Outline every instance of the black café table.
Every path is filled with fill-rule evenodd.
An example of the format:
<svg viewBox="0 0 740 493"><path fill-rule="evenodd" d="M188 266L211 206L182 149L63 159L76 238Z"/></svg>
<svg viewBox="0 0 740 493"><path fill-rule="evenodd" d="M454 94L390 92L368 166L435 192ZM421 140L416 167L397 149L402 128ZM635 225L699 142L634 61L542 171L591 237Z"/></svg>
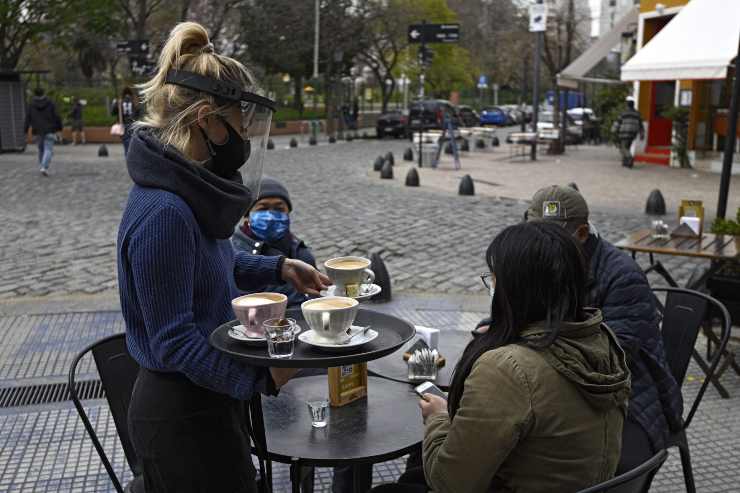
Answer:
<svg viewBox="0 0 740 493"><path fill-rule="evenodd" d="M449 390L454 369L468 343L473 339L470 331L447 330L439 332L439 344L438 351L446 360L445 367L439 368L437 377L434 383L443 390ZM408 372L407 363L403 359L403 353L414 344L417 338L412 338L399 350L392 354L368 363L369 374L406 384L413 383L419 384L421 382L412 382L408 380Z"/></svg>
<svg viewBox="0 0 740 493"><path fill-rule="evenodd" d="M301 403L297 393L291 401L290 388L301 388L306 382L321 381L314 390L321 390L320 396L328 396L328 381L325 376L297 378L280 390L285 397L274 400L275 407L269 408L269 413L264 413L261 395L257 393L249 403L249 425L255 448L260 459L261 470L271 491L271 472L270 459L291 463L291 481L295 492L299 486L298 472L302 464L336 465L347 464L347 456L335 458L331 455L316 457L310 454L311 449L302 440L307 438L305 434L311 427L305 400ZM208 340L215 348L254 366L294 368L328 368L371 361L391 354L412 339L415 333L413 325L395 316L359 308L354 324L360 326L370 326L380 334L376 339L356 349L341 353L328 353L296 340L293 357L284 359L273 359L269 357L266 346L252 346L230 338L228 334L229 329L240 322L233 321L223 325L212 332ZM387 401L385 406L378 405L377 399L391 384L398 388L397 396L407 396L416 417L409 421L410 411L397 426L412 428L417 444L423 435L418 409L414 407L418 401L410 394L411 388L374 378L368 378L368 398L331 411L336 416L342 416L336 423L353 420L358 429L366 428L367 444L387 434L387 430L378 429L387 417L396 417L395 407ZM297 408L303 406L303 418L295 424L305 433L298 439L291 437L287 443L285 434L275 435L273 431L267 431L274 422L272 416L278 415L283 405L287 406L283 411L298 413ZM354 464L368 464L404 455L412 445L403 440L399 443L378 441L384 453L378 453L378 449L365 448L365 455L354 457ZM331 432L327 430L326 450L339 450L350 446L358 439L355 433ZM286 317L294 318L304 331L309 328L299 308L286 311ZM281 448L275 449L271 440L276 440ZM401 446L394 451L390 450L395 445ZM267 461L263 472L263 460ZM266 419L272 420L267 425ZM414 431L414 426L420 427Z"/></svg>

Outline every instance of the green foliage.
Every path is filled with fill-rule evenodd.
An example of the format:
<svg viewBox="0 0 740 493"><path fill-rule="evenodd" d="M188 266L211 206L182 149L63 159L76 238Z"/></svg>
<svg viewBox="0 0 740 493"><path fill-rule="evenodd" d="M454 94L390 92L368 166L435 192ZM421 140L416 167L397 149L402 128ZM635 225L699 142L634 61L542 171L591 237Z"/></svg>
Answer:
<svg viewBox="0 0 740 493"><path fill-rule="evenodd" d="M681 167L686 168L691 168L688 153L688 131L689 109L684 107L671 107L663 112L662 116L673 121L674 137L672 144L672 150L679 160Z"/></svg>
<svg viewBox="0 0 740 493"><path fill-rule="evenodd" d="M601 134L606 140L611 141L616 139L611 130L614 123L625 109L625 99L629 94L630 90L627 84L620 84L618 85L605 85L600 88L596 94L594 100L594 111L601 119Z"/></svg>
<svg viewBox="0 0 740 493"><path fill-rule="evenodd" d="M711 231L715 234L722 234L729 235L740 236L740 208L738 208L735 220L727 219L717 218L712 225Z"/></svg>

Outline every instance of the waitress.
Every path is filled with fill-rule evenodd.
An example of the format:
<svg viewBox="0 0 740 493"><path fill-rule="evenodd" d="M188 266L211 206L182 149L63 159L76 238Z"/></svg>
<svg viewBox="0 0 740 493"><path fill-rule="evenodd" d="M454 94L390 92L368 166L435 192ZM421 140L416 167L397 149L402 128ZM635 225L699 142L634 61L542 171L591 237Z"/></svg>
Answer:
<svg viewBox="0 0 740 493"><path fill-rule="evenodd" d="M215 53L205 28L195 23L181 23L174 28L161 52L157 75L140 87L148 113L135 125L126 164L133 184L120 225L118 237L118 272L121 306L126 325L128 350L141 367L133 392L128 415L129 431L142 467L145 493L230 492L256 492L255 476L242 402L258 392L273 394L295 373L295 369L255 369L210 347L208 337L215 328L235 317L230 303L240 290L287 280L299 291L316 295L330 280L306 263L281 256L265 257L233 252L229 239L246 206L258 195L265 146L275 103L257 94L253 75L238 61Z"/></svg>

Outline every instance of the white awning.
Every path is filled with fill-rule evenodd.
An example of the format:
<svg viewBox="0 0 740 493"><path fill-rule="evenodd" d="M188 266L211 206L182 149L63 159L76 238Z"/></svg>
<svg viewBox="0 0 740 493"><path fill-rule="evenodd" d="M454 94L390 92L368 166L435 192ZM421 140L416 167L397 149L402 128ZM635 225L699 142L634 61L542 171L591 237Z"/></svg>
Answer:
<svg viewBox="0 0 740 493"><path fill-rule="evenodd" d="M611 50L620 43L622 34L631 30L636 30L639 13L639 7L634 7L620 19L608 33L602 35L583 53L567 67L563 71L558 74L557 81L559 86L572 89L578 89L578 80L607 83L620 83L616 80L586 78L585 75L605 57L606 57Z"/></svg>
<svg viewBox="0 0 740 493"><path fill-rule="evenodd" d="M726 77L728 66L737 55L740 32L740 0L691 0L679 13L622 67L621 76L622 81L712 79L722 79Z"/></svg>

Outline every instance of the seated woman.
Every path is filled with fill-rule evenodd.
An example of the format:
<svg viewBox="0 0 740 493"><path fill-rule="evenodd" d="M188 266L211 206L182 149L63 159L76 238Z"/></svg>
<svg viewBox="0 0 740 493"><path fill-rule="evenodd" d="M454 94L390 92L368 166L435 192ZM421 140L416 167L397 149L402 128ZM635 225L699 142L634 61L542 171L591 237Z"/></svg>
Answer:
<svg viewBox="0 0 740 493"><path fill-rule="evenodd" d="M237 251L244 251L252 255L281 256L290 259L297 259L315 267L315 259L309 247L290 231L290 212L292 212L292 203L287 188L275 178L263 177L258 198L251 205L241 224L237 226L231 238L232 244ZM308 296L296 290L294 286L288 283L271 283L255 287L249 292L275 292L285 294L288 298L288 308L298 307Z"/></svg>
<svg viewBox="0 0 740 493"><path fill-rule="evenodd" d="M430 488L436 493L516 492L520 493L550 491L573 492L608 479L614 475L620 456L622 430L630 387L630 377L623 352L610 330L604 325L600 311L583 307L587 275L580 247L564 228L554 224L526 223L509 227L499 234L488 248L486 259L491 270L492 316L496 323L495 328L473 339L464 352L456 368L448 401L427 393L420 404L426 428L423 444L424 475L428 485L402 485L380 486L377 491L425 491Z"/></svg>

